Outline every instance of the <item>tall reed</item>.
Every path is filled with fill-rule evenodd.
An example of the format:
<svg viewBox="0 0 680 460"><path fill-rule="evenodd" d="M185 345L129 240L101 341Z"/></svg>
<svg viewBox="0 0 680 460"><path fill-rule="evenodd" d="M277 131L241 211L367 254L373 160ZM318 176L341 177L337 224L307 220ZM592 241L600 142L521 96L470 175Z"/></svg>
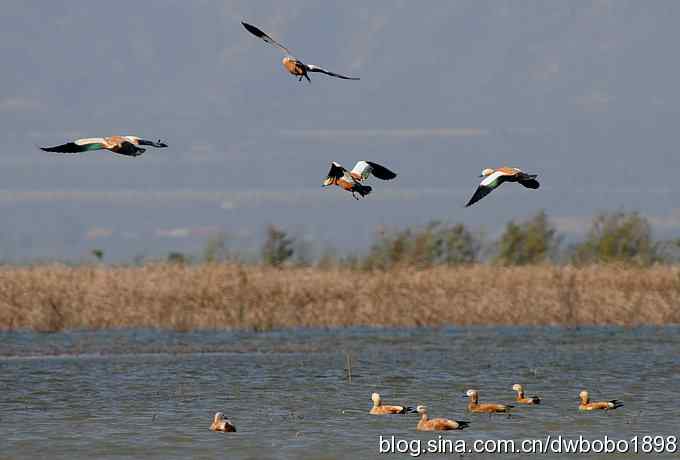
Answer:
<svg viewBox="0 0 680 460"><path fill-rule="evenodd" d="M38 265L30 267L0 267L0 330L29 329L40 331L56 331L65 329L142 328L164 328L178 330L225 328L243 328L259 330L293 327L399 326L476 325L559 325L614 324L623 325L680 323L680 269L670 266L635 267L611 265L576 267L537 266L505 267L489 265L470 265L421 269L398 267L385 271L364 271L345 268L279 268L230 264L153 264L140 267Z"/></svg>

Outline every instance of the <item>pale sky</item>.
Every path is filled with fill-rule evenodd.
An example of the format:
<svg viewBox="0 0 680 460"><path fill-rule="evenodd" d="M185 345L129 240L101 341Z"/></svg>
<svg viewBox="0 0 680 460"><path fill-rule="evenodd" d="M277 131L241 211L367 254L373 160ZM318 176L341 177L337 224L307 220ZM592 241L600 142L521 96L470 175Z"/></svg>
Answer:
<svg viewBox="0 0 680 460"><path fill-rule="evenodd" d="M379 226L419 225L434 219L485 229L493 237L509 219L522 219L544 208L564 233L582 234L597 210L637 210L651 219L658 236L680 233L677 134L680 123L680 65L677 58L679 3L674 1L391 1L134 1L4 1L0 19L0 134L4 147L0 156L0 259L81 258L93 247L104 248L110 259L130 259L136 254L159 255L173 249L198 252L210 232L227 231L239 247L255 246L266 224L275 223L312 241L339 247L365 247ZM54 156L38 150L35 146L59 144L73 138L129 133L168 142L170 149L151 150L135 159L94 151L77 157ZM350 166L360 159L379 161L400 174L394 182L373 181L374 193L358 203L343 191L319 187L332 160ZM300 83L281 68L281 53L244 31L242 19L261 27L305 62L362 78L351 82L313 74L312 84ZM482 167L517 166L540 175L541 189L533 192L508 183L472 208L462 208L476 187Z"/></svg>

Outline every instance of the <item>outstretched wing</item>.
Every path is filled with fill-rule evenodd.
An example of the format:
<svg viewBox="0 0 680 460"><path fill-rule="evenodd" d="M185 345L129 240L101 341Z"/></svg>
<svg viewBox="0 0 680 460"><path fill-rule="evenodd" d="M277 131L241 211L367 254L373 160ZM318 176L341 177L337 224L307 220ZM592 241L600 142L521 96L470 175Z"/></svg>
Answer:
<svg viewBox="0 0 680 460"><path fill-rule="evenodd" d="M260 38L266 42L275 46L287 53L290 54L290 51L285 47L273 39L268 35L258 28L252 25L242 21L241 23L247 31L259 38Z"/></svg>
<svg viewBox="0 0 680 460"><path fill-rule="evenodd" d="M335 73L327 70L315 65L306 65L307 71L310 72L316 72L323 73L327 75L342 79L351 80L360 80L360 78L356 77L350 77Z"/></svg>
<svg viewBox="0 0 680 460"><path fill-rule="evenodd" d="M103 138L90 138L88 139L79 139L75 141L52 147L40 147L42 151L60 153L79 153L88 151L104 149L105 147Z"/></svg>
<svg viewBox="0 0 680 460"><path fill-rule="evenodd" d="M507 176L507 174L501 171L496 171L490 175L485 178L480 184L476 190L474 194L465 206L468 207L485 197L501 184L502 184Z"/></svg>
<svg viewBox="0 0 680 460"><path fill-rule="evenodd" d="M525 187L532 189L537 189L540 187L540 183L535 178L539 175L533 174L527 174L522 172L519 178L518 182Z"/></svg>
<svg viewBox="0 0 680 460"><path fill-rule="evenodd" d="M332 162L331 167L327 176L327 178L339 179L340 178L344 176L347 171L344 167L339 164L335 162Z"/></svg>
<svg viewBox="0 0 680 460"><path fill-rule="evenodd" d="M378 178L382 180L390 180L396 178L397 174L385 167L379 164L372 162L368 161L366 162L371 168L371 174Z"/></svg>

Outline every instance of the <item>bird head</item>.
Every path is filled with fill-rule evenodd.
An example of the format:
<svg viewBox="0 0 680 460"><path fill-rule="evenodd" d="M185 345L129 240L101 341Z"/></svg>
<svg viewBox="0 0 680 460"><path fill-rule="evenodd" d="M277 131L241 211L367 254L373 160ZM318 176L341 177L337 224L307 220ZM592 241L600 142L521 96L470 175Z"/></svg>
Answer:
<svg viewBox="0 0 680 460"><path fill-rule="evenodd" d="M381 401L381 397L379 393L375 392L371 395L372 402L376 405L379 405Z"/></svg>
<svg viewBox="0 0 680 460"><path fill-rule="evenodd" d="M521 384L514 384L512 387L513 391L519 392L523 391L523 388Z"/></svg>
<svg viewBox="0 0 680 460"><path fill-rule="evenodd" d="M483 169L480 176L478 177L486 177L492 174L493 174L494 170L490 168L486 168L484 169Z"/></svg>

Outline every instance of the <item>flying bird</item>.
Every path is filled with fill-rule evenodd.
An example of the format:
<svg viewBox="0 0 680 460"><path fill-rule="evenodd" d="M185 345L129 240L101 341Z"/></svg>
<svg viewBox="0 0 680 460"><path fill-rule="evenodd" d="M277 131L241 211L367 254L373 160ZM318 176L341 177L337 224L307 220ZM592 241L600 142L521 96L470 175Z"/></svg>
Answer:
<svg viewBox="0 0 680 460"><path fill-rule="evenodd" d="M436 431L457 430L467 428L470 422L465 421L459 421L441 418L428 419L427 407L422 405L417 406L417 411L421 416L416 428L417 431Z"/></svg>
<svg viewBox="0 0 680 460"><path fill-rule="evenodd" d="M603 410L607 410L621 408L624 404L620 401L615 399L613 400L607 401L591 402L590 400L588 391L584 390L579 393L580 404L578 408L582 411Z"/></svg>
<svg viewBox="0 0 680 460"><path fill-rule="evenodd" d="M332 162L331 167L327 176L322 185L327 186L336 185L352 193L353 197L358 200L360 196L364 197L372 191L372 187L362 184L371 174L376 177L382 180L390 180L395 178L397 174L382 166L376 163L362 160L357 163L350 172L337 162Z"/></svg>
<svg viewBox="0 0 680 460"><path fill-rule="evenodd" d="M487 168L482 171L480 177L484 177L474 194L465 206L468 207L480 200L490 193L504 182L518 182L526 188L534 189L538 189L540 185L536 179L539 175L535 174L528 174L518 168L504 167L496 169Z"/></svg>
<svg viewBox="0 0 680 460"><path fill-rule="evenodd" d="M138 146L150 146L160 148L168 147L168 145L159 140L155 142L143 139L136 136L110 136L108 137L86 138L80 139L60 145L51 147L40 147L42 151L60 153L79 153L98 150L108 150L115 153L128 156L139 156L147 150Z"/></svg>
<svg viewBox="0 0 680 460"><path fill-rule="evenodd" d="M286 54L282 61L283 66L288 72L297 77L300 82L305 77L311 84L311 80L308 74L316 72L325 74L337 78L349 80L360 80L356 77L350 77L335 73L318 66L305 64L300 60L291 55L289 50L258 28L245 22L240 22L247 31L266 42L280 49Z"/></svg>
<svg viewBox="0 0 680 460"><path fill-rule="evenodd" d="M411 407L400 405L383 405L380 394L376 392L373 392L371 397L373 404L372 408L370 409L369 414L374 415L401 414L412 413L416 411Z"/></svg>

